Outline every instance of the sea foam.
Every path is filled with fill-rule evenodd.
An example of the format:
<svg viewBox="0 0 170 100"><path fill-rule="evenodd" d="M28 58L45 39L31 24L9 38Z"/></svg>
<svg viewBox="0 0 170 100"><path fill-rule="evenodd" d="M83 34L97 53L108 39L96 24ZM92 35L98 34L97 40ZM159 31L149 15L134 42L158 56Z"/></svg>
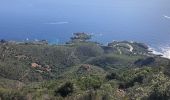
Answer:
<svg viewBox="0 0 170 100"><path fill-rule="evenodd" d="M151 47L149 47L149 50L153 52L151 53L158 55L162 55L162 57L170 59L170 47L160 47L160 50L157 50Z"/></svg>
<svg viewBox="0 0 170 100"><path fill-rule="evenodd" d="M162 48L163 57L168 58L170 59L170 47L165 47L167 48Z"/></svg>

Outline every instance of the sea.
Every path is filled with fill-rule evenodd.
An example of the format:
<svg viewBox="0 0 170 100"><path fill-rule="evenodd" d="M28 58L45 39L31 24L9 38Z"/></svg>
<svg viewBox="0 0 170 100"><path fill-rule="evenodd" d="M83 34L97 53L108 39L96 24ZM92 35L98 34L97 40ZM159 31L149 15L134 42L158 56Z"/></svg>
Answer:
<svg viewBox="0 0 170 100"><path fill-rule="evenodd" d="M13 40L17 41L34 40L39 40L44 39L48 40L52 44L62 44L69 40L73 33L78 32L83 32L88 33L93 35L93 40L105 44L116 40L119 41L124 41L122 40L141 42L146 44L157 54L163 54L165 58L170 58L170 5L169 7L170 1L168 0L11 0L1 0L0 7L0 39Z"/></svg>

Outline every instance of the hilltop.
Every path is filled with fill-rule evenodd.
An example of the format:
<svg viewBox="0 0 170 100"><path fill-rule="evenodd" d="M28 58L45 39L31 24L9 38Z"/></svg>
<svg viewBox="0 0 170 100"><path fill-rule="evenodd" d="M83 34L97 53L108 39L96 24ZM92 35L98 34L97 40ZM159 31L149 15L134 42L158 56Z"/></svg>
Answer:
<svg viewBox="0 0 170 100"><path fill-rule="evenodd" d="M170 84L170 60L154 54L149 50L148 46L142 43L133 42L125 41L113 41L107 45L103 45L99 43L91 41L92 36L88 34L84 33L75 33L71 40L66 43L62 45L51 45L45 40L40 41L14 42L2 40L0 42L0 100L68 100L138 100L166 100L170 99L170 90L169 92Z"/></svg>

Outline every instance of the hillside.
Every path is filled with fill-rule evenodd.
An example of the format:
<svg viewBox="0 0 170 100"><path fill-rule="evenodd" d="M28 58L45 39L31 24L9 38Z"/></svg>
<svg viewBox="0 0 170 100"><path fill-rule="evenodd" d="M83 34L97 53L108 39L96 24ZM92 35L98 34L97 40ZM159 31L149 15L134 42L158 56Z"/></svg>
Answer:
<svg viewBox="0 0 170 100"><path fill-rule="evenodd" d="M170 100L170 60L157 55L152 54L147 45L141 43L125 41L114 41L108 45L104 45L88 40L92 38L90 35L83 33L75 33L69 42L62 45L48 44L48 42L44 40L37 42L33 41L19 42L13 42L9 41L1 40L0 45L0 100Z"/></svg>

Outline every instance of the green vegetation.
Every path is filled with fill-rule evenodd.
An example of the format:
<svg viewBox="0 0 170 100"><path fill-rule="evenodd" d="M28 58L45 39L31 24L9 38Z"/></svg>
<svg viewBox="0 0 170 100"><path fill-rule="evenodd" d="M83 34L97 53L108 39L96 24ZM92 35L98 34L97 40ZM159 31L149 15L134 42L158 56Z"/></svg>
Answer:
<svg viewBox="0 0 170 100"><path fill-rule="evenodd" d="M69 42L63 45L49 45L46 40L35 42L20 43L7 41L3 40L0 41L0 100L170 100L170 60L153 54L149 51L147 46L145 44L133 42L123 41L119 42L115 41L106 45L102 45L95 42L89 41L92 36L84 33L75 33Z"/></svg>

